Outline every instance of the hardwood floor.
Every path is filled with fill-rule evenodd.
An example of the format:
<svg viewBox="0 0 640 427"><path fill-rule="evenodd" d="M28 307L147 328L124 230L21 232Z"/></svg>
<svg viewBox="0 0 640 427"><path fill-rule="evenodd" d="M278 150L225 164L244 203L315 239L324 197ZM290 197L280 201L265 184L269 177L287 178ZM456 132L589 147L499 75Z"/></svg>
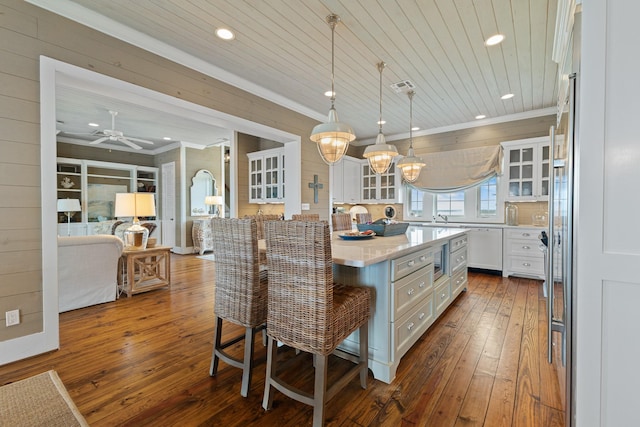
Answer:
<svg viewBox="0 0 640 427"><path fill-rule="evenodd" d="M172 255L172 289L154 291L59 315L61 350L0 367L0 386L52 369L56 370L81 412L92 426L130 425L135 426L231 426L264 425L293 426L310 425L312 409L276 392L272 411L265 412L261 406L265 369L264 360L255 369L249 397L240 396L241 371L221 363L219 375L214 379L208 376L213 334L213 276L215 263L188 255ZM328 404L326 426L562 426L561 396L553 367L546 362L545 303L539 281L470 273L468 289L413 347L400 364L395 381L390 385L374 380L371 373L368 390L362 390L356 379ZM312 378L311 356L303 353L296 356L291 349L281 349L285 357L291 358L291 373L302 388L309 388ZM336 358L332 362L332 377L337 379L346 367L346 362ZM257 342L256 356L264 356L267 350ZM240 329L228 328L234 335Z"/></svg>

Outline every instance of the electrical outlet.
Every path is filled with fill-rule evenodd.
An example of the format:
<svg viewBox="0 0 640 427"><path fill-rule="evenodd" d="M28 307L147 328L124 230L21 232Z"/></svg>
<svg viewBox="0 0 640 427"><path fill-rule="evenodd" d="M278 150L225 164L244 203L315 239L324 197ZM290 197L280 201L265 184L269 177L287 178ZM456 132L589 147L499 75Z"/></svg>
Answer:
<svg viewBox="0 0 640 427"><path fill-rule="evenodd" d="M301 210L310 210L310 204L306 203L302 203L301 206Z"/></svg>
<svg viewBox="0 0 640 427"><path fill-rule="evenodd" d="M5 313L6 321L6 325L7 327L17 325L20 323L20 313L19 308L15 310L8 311Z"/></svg>

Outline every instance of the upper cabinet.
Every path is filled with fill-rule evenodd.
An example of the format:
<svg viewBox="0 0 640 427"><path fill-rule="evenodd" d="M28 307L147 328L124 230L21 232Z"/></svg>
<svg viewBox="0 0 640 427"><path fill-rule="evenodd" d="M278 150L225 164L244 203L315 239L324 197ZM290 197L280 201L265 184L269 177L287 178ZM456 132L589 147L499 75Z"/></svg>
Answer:
<svg viewBox="0 0 640 427"><path fill-rule="evenodd" d="M361 160L346 156L339 162L330 167L332 177L331 181L332 185L332 199L333 203L337 203L356 204L360 203L360 185L361 181L360 174L360 170Z"/></svg>
<svg viewBox="0 0 640 427"><path fill-rule="evenodd" d="M400 176L396 167L396 163L394 160L386 173L378 175L370 168L368 162L361 163L361 203L401 203L401 181Z"/></svg>
<svg viewBox="0 0 640 427"><path fill-rule="evenodd" d="M285 191L285 161L283 148L264 150L247 154L249 162L249 203L283 203Z"/></svg>
<svg viewBox="0 0 640 427"><path fill-rule="evenodd" d="M548 201L550 178L550 146L548 137L541 137L522 140L505 142L501 144L504 150L504 171L503 176L506 181L504 186L506 201Z"/></svg>

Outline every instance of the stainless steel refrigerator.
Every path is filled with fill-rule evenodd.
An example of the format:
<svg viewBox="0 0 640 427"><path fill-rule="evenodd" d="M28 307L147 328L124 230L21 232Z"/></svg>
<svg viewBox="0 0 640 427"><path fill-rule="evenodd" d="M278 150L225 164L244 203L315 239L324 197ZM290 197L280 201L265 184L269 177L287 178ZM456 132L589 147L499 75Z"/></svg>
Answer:
<svg viewBox="0 0 640 427"><path fill-rule="evenodd" d="M572 310L575 293L574 236L574 159L576 111L577 75L572 73L569 77L567 101L556 130L553 126L550 131L551 143L551 153L553 157L552 182L549 193L549 218L546 287L548 323L548 361L555 365L558 375L557 379L565 417L565 426L573 426L572 384L572 324Z"/></svg>

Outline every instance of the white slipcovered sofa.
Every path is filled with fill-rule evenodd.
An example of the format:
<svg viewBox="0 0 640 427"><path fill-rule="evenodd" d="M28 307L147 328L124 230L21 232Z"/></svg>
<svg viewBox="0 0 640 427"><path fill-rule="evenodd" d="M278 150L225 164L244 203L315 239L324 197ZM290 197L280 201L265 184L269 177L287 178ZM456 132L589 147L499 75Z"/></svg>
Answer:
<svg viewBox="0 0 640 427"><path fill-rule="evenodd" d="M123 251L123 241L117 237L112 235L92 235L88 236L58 236L58 280L59 312L63 312L115 300L117 291L118 261Z"/></svg>

